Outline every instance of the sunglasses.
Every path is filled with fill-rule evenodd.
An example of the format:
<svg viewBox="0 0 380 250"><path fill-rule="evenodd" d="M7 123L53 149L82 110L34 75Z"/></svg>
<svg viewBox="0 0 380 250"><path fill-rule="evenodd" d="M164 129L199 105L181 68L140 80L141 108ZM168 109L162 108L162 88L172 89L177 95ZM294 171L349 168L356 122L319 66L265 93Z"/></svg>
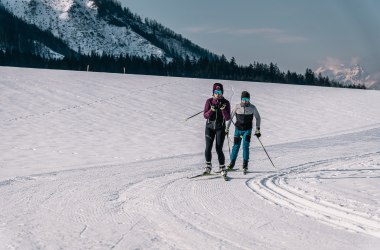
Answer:
<svg viewBox="0 0 380 250"><path fill-rule="evenodd" d="M251 101L250 100L249 98L243 98L240 100L247 102Z"/></svg>
<svg viewBox="0 0 380 250"><path fill-rule="evenodd" d="M216 90L215 89L214 94L222 95L222 91L220 90Z"/></svg>

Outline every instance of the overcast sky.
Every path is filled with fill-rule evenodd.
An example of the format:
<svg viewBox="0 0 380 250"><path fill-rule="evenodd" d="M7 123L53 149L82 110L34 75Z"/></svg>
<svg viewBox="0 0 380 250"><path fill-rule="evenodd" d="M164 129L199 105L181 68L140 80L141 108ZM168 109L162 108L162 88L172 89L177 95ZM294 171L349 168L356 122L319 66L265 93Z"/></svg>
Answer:
<svg viewBox="0 0 380 250"><path fill-rule="evenodd" d="M313 1L303 0L178 0L118 0L125 6L135 13L155 20L199 45L219 55L224 54L229 60L233 55L239 64L246 65L254 61L265 63L274 62L284 71L289 70L304 73L306 68L316 69L325 64L343 63L348 66L354 63L358 63L363 66L366 71L373 75L380 73L380 0L318 0Z"/></svg>

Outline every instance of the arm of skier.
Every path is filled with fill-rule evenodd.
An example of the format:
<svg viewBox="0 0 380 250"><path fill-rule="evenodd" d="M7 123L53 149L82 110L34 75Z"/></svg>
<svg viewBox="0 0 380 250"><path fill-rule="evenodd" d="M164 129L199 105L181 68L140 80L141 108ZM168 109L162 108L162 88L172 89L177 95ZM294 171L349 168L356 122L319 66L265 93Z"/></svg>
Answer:
<svg viewBox="0 0 380 250"><path fill-rule="evenodd" d="M222 114L225 120L226 121L230 121L231 119L231 107L229 102L224 103L226 104L226 107L222 110Z"/></svg>
<svg viewBox="0 0 380 250"><path fill-rule="evenodd" d="M209 101L208 99L205 104L204 111L204 117L205 119L209 119L212 114L215 111L212 111L210 102Z"/></svg>
<svg viewBox="0 0 380 250"><path fill-rule="evenodd" d="M261 117L259 113L259 112L255 106L255 110L254 114L255 112L256 126L256 130L260 130L261 122Z"/></svg>

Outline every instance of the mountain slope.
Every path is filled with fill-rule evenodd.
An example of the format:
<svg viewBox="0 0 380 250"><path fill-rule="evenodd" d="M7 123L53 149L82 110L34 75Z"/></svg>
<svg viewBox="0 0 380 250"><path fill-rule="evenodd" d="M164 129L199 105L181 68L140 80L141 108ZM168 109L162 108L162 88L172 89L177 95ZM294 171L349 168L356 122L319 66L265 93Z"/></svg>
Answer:
<svg viewBox="0 0 380 250"><path fill-rule="evenodd" d="M0 47L3 51L8 50L14 51L15 50L21 53L27 53L40 56L44 58L55 59L60 59L66 56L73 56L78 54L72 50L63 42L59 39L55 37L49 32L43 31L34 25L28 24L8 12L0 5Z"/></svg>
<svg viewBox="0 0 380 250"><path fill-rule="evenodd" d="M122 8L118 2L111 0L17 0L13 1L5 0L0 0L0 2L7 10L26 22L30 24L34 24L42 30L49 32L66 43L73 50L82 54L89 54L93 53L117 56L126 54L135 56L148 57L152 55L161 58L170 59L178 55L198 58L205 55L210 57L215 56L203 49L153 21L148 20L142 21L140 17L131 13L128 9Z"/></svg>

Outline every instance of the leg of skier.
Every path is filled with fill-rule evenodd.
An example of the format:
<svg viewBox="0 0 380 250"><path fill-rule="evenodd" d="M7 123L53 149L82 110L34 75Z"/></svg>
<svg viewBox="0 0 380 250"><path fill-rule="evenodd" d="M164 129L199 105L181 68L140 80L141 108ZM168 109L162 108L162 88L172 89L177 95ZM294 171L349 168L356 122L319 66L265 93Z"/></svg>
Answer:
<svg viewBox="0 0 380 250"><path fill-rule="evenodd" d="M225 129L218 129L216 132L216 149L218 156L219 166L219 170L220 170L222 175L225 176L227 175L227 172L225 168L225 158L223 150L223 146L225 137Z"/></svg>
<svg viewBox="0 0 380 250"><path fill-rule="evenodd" d="M244 131L243 140L243 172L246 173L248 169L249 153L249 149L251 137L252 130L246 130L248 131Z"/></svg>
<svg viewBox="0 0 380 250"><path fill-rule="evenodd" d="M204 174L208 174L211 172L212 166L211 162L212 158L212 149L215 136L215 130L207 127L205 129L205 139L206 143L205 154L206 165L204 169Z"/></svg>
<svg viewBox="0 0 380 250"><path fill-rule="evenodd" d="M241 138L239 130L235 129L234 138L234 143L230 157L230 163L227 168L230 170L232 170L234 168L235 164L237 158L241 143Z"/></svg>

